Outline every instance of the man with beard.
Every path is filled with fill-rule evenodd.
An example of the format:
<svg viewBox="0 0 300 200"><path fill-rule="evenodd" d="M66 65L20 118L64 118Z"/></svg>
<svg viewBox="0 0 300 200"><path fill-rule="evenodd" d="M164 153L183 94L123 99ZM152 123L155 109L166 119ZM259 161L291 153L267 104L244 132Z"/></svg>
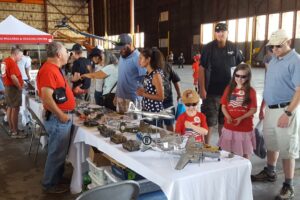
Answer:
<svg viewBox="0 0 300 200"><path fill-rule="evenodd" d="M236 66L242 62L244 58L243 57L240 50L231 42L227 40L228 34L227 25L224 23L218 23L215 27L215 37L216 39L209 43L203 48L201 56L201 64L199 68L199 92L201 99L203 99L201 110L207 117L207 123L209 127L208 133L205 137L205 142L209 145L212 130L214 126L218 124L219 136L224 123L224 118L223 114L221 110L220 99L224 91L225 87L229 84L231 77L231 72L234 68Z"/></svg>
<svg viewBox="0 0 300 200"><path fill-rule="evenodd" d="M138 50L134 48L131 37L127 34L121 34L118 39L116 46L116 50L120 50L120 55L118 69L118 81L117 86L116 97L114 100L118 112L123 113L127 111L130 100L131 101L135 102L138 97L136 94L136 91L146 73L146 69L139 66L139 54L140 54Z"/></svg>

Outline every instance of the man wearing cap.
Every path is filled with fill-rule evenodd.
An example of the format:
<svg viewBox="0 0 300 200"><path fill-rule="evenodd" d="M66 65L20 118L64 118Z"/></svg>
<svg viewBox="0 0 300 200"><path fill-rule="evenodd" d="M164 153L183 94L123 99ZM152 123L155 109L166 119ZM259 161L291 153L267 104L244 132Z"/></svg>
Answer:
<svg viewBox="0 0 300 200"><path fill-rule="evenodd" d="M275 170L276 164L280 154L282 161L285 178L282 188L279 194L276 198L282 200L293 199L294 195L293 180L295 168L295 159L299 158L299 145L300 123L300 109L299 105L300 99L300 55L290 48L291 41L286 32L283 29L273 32L267 45L272 50L274 55L269 63L268 69L266 73L266 77L263 97L266 105L263 130L267 149L267 165L259 174L251 176L252 181L265 181L274 182L278 178Z"/></svg>
<svg viewBox="0 0 300 200"><path fill-rule="evenodd" d="M137 98L136 91L139 84L141 84L142 80L146 73L146 69L139 66L139 54L140 54L138 50L134 48L131 37L127 34L121 34L118 39L116 46L116 50L120 50L120 56L118 68L118 79L116 95L115 102L117 105L117 111L122 113L127 111L130 100L134 102Z"/></svg>
<svg viewBox="0 0 300 200"><path fill-rule="evenodd" d="M76 98L81 99L88 101L89 99L88 89L89 89L91 84L91 80L88 78L82 79L79 77L83 74L89 73L91 69L91 65L90 61L82 56L83 50L82 46L79 44L74 44L72 48L73 56L74 60L75 60L72 67L72 79L71 79L73 83L72 89L74 94Z"/></svg>
<svg viewBox="0 0 300 200"><path fill-rule="evenodd" d="M229 84L232 74L233 68L242 62L244 58L241 52L236 45L231 42L227 40L228 34L227 25L224 23L218 23L215 27L215 37L216 39L209 43L202 49L201 58L201 64L199 67L199 91L200 97L204 100L201 108L202 112L206 115L209 128L208 134L205 137L205 142L209 144L213 127L218 124L218 131L220 136L224 121L224 117L222 111L221 112L220 100L225 88Z"/></svg>

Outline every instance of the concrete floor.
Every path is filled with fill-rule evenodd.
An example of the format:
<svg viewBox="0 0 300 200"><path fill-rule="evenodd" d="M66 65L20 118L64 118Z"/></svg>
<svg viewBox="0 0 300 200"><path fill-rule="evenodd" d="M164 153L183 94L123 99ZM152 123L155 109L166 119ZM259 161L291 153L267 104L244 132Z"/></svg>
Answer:
<svg viewBox="0 0 300 200"><path fill-rule="evenodd" d="M60 195L49 195L43 193L41 187L40 182L42 178L46 154L45 151L40 151L37 163L34 162L33 156L28 157L27 153L31 139L18 139L18 140L9 138L1 126L0 128L0 200L57 200L61 199L66 200L71 200L75 199L77 195L72 195L68 193ZM284 179L283 176L281 162L278 165L278 180L274 183L253 183L253 190L254 200L269 200L273 199L279 190ZM177 65L174 68L180 76L182 80L181 82L182 90L192 87L192 71L190 65L186 65L184 69L177 69ZM253 69L253 85L257 91L259 103L261 100L261 95L263 87L264 69ZM253 167L253 174L258 172L265 166L265 161L254 156L253 156L251 160ZM297 196L294 200L300 200L300 194L297 190L300 186L300 163L297 159L295 179L295 187ZM66 177L71 177L72 167L67 165L67 172ZM217 139L217 133L215 132L213 136L213 143L216 143ZM255 117L255 122L257 122L257 113Z"/></svg>

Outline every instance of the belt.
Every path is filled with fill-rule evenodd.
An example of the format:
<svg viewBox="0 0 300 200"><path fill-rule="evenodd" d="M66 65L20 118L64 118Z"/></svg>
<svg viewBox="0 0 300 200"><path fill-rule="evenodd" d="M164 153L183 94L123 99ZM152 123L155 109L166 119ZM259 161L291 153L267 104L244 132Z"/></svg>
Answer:
<svg viewBox="0 0 300 200"><path fill-rule="evenodd" d="M271 105L267 106L271 109L283 108L289 105L290 103L291 102L287 102L278 104Z"/></svg>
<svg viewBox="0 0 300 200"><path fill-rule="evenodd" d="M66 114L72 114L76 112L74 110L70 110L68 111L64 110L62 111Z"/></svg>

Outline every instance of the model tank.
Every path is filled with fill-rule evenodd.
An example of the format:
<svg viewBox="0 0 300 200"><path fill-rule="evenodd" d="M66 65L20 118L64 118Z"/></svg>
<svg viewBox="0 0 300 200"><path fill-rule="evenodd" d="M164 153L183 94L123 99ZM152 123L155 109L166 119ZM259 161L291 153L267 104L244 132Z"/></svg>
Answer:
<svg viewBox="0 0 300 200"><path fill-rule="evenodd" d="M131 133L135 133L139 132L139 127L135 125L134 126L127 124L129 123L124 122L120 122L120 126L119 131L122 133L127 132Z"/></svg>
<svg viewBox="0 0 300 200"><path fill-rule="evenodd" d="M140 148L140 142L135 140L128 140L128 141L122 144L123 148L131 152L134 151L138 151Z"/></svg>
<svg viewBox="0 0 300 200"><path fill-rule="evenodd" d="M115 135L111 136L111 141L116 144L121 144L126 142L127 140L125 136L118 134L113 134Z"/></svg>
<svg viewBox="0 0 300 200"><path fill-rule="evenodd" d="M89 127L94 127L99 125L100 124L96 121L92 120L86 120L85 122L84 120L84 124L83 122L84 126Z"/></svg>
<svg viewBox="0 0 300 200"><path fill-rule="evenodd" d="M100 133L103 137L110 137L114 135L115 133L115 131L114 130L107 127L103 124L100 124L98 127L98 129Z"/></svg>

